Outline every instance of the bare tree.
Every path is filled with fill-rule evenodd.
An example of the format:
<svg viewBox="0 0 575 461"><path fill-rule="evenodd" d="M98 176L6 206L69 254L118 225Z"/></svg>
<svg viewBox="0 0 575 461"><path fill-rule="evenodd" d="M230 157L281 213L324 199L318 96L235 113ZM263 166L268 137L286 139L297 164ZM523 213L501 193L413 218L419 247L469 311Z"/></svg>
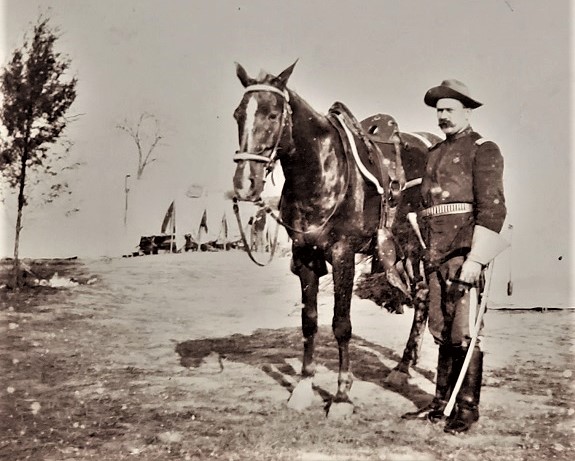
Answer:
<svg viewBox="0 0 575 461"><path fill-rule="evenodd" d="M146 167L157 160L157 154L155 151L163 137L160 130L160 125L157 117L144 111L140 116L136 124L129 123L127 119L122 123L117 125L117 128L127 133L135 142L137 150L138 162L136 176L137 180L141 178Z"/></svg>
<svg viewBox="0 0 575 461"><path fill-rule="evenodd" d="M20 233L22 226L23 211L28 202L30 181L29 173L35 173L45 179L59 175L54 169L54 161L59 160L70 151L71 144L64 145L64 152L53 151L53 145L60 140L70 120L65 114L76 98L76 89L77 81L76 77L65 80L71 62L53 49L58 37L57 32L49 26L48 19L40 18L34 27L32 37L24 39L24 45L13 52L11 59L2 71L0 78L3 99L0 109L0 119L6 131L6 136L2 141L0 153L0 174L9 188L18 191L18 211L15 230L13 283L15 290L21 286L19 251ZM62 182L52 185L45 195L46 200L50 201L66 189L66 184Z"/></svg>

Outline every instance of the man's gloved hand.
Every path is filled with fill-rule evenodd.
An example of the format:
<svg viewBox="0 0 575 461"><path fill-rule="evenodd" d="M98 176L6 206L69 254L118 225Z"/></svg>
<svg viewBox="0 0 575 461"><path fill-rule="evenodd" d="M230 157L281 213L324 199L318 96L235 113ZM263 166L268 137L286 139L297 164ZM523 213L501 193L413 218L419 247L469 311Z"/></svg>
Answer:
<svg viewBox="0 0 575 461"><path fill-rule="evenodd" d="M458 279L463 282L470 283L468 284L475 285L478 281L483 267L481 263L474 261L470 259L466 259L462 266Z"/></svg>

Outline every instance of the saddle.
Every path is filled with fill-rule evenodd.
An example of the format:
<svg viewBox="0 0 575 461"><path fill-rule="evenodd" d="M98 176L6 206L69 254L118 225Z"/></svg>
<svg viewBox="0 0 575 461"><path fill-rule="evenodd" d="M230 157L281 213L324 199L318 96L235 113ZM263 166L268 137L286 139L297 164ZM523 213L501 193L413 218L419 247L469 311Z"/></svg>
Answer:
<svg viewBox="0 0 575 461"><path fill-rule="evenodd" d="M392 116L384 114L377 114L366 119L359 123L349 109L342 102L334 102L328 113L328 117L337 129L347 149L352 151L355 160L360 170L367 181L373 184L379 195L388 194L392 206L396 203L402 189L406 182L404 169L402 164L401 155L402 145L397 123ZM365 149L354 149L353 141L346 132L346 129L367 148Z"/></svg>
<svg viewBox="0 0 575 461"><path fill-rule="evenodd" d="M404 168L402 162L402 155L403 145L397 122L391 115L385 114L377 114L362 120L361 125L362 129L366 132L368 137L378 148L389 166L388 171L391 183L390 187L391 199L397 201L400 192L403 188L406 182Z"/></svg>
<svg viewBox="0 0 575 461"><path fill-rule="evenodd" d="M361 125L362 129L368 134L369 138L375 142L386 144L391 144L396 141L397 137L398 125L396 121L392 116L385 114L377 114L362 120Z"/></svg>
<svg viewBox="0 0 575 461"><path fill-rule="evenodd" d="M373 130L372 135L376 135L382 139L390 139L393 144L387 143L393 150L386 149L386 156L375 141L380 139L370 138L363 127L344 104L340 102L335 102L328 112L328 118L337 129L347 150L351 151L359 169L366 180L375 186L378 196L367 197L364 204L366 213L378 213L380 222L375 239L375 245L376 255L386 274L387 279L391 285L398 288L408 299L412 298L409 290L395 266L397 259L397 250L395 240L391 232L389 219L390 207L394 201L394 190L399 195L405 182L405 176L401 162L401 155L399 142L393 141L393 137L397 130L397 124L388 123L384 125L389 127L387 131ZM356 139L362 142L365 149L357 149ZM373 206L376 198L379 206Z"/></svg>
<svg viewBox="0 0 575 461"><path fill-rule="evenodd" d="M334 126L338 131L347 151L352 153L354 159L364 178L376 188L378 194L382 195L387 192L388 186L387 182L388 174L386 161L378 146L369 137L362 126L348 108L342 102L335 102L329 110L327 116ZM356 140L359 140L366 149L357 149Z"/></svg>

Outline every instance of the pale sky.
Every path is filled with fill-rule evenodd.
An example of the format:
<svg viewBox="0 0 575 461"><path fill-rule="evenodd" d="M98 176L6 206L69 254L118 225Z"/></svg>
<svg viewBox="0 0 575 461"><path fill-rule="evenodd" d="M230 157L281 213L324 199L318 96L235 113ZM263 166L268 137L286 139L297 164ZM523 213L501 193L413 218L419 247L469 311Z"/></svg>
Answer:
<svg viewBox="0 0 575 461"><path fill-rule="evenodd" d="M288 85L320 112L326 112L334 101L343 101L360 120L378 112L393 114L403 131L429 131L439 134L434 111L422 103L426 90L447 78L461 79L484 105L473 113L472 126L485 137L498 143L505 158L505 182L510 224L514 225L512 254L501 257L499 280L504 281L510 262L517 293L511 302L531 304L575 304L570 284L575 277L572 223L571 81L571 2L560 0L368 0L360 1L186 0L3 0L3 27L2 66L43 11L63 33L56 48L71 57L73 70L79 78L78 97L70 114L84 114L68 130L75 144L72 159L84 164L70 179L73 195L50 206L30 206L22 235L23 256L109 255L123 229L124 175L135 175L135 149L132 141L114 126L126 118L134 122L144 110L158 116L166 143L159 148L160 160L145 173L147 185L165 196L180 186L200 182L216 195L230 188L237 137L233 113L243 91L235 75L235 61L240 62L252 76L263 69L277 74L299 59ZM4 207L0 255L11 255L15 199L8 197Z"/></svg>

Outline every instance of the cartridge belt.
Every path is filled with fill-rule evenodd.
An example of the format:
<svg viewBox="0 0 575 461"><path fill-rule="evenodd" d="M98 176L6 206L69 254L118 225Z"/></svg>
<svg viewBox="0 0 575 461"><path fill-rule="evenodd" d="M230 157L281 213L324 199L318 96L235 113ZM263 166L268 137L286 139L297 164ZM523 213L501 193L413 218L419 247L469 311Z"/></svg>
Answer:
<svg viewBox="0 0 575 461"><path fill-rule="evenodd" d="M446 204L441 204L429 207L421 211L419 214L420 217L428 217L448 215L455 214L468 213L473 211L473 205L470 203L448 203Z"/></svg>

